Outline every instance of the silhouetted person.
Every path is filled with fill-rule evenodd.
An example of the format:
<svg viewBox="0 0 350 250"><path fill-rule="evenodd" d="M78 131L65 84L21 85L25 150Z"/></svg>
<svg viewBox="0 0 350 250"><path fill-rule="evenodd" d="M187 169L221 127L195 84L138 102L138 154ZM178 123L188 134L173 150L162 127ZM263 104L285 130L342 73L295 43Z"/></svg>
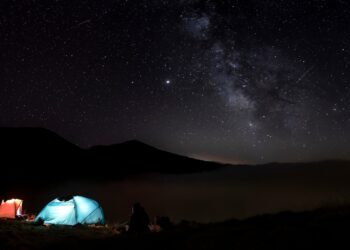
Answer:
<svg viewBox="0 0 350 250"><path fill-rule="evenodd" d="M132 212L129 223L129 227L128 232L130 233L134 233L138 234L139 233L143 233L150 232L149 226L150 222L148 214L146 213L144 209L141 205L140 203L135 203L132 208Z"/></svg>

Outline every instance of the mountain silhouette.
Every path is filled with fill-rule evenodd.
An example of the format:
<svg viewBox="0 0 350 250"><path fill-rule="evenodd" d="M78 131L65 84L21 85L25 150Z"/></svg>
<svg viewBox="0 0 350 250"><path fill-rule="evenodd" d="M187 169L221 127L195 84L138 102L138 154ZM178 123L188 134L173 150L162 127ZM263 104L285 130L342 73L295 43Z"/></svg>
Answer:
<svg viewBox="0 0 350 250"><path fill-rule="evenodd" d="M292 180L304 180L308 182L314 179L322 179L326 176L330 180L339 183L348 183L347 177L350 173L350 161L329 161L302 163L273 163L261 165L228 165L198 160L164 151L135 140L129 141L123 143L105 146L96 146L86 149L81 148L73 144L51 131L41 128L0 128L0 141L1 173L0 191L19 189L28 186L41 188L61 184L68 181L88 181L103 182L121 179L132 175L152 173L171 174L185 174L216 170L226 166L231 166L230 171L234 171L235 180L229 181L251 180L255 182L269 179L273 181Z"/></svg>
<svg viewBox="0 0 350 250"><path fill-rule="evenodd" d="M132 173L132 174L152 172L167 173L179 174L184 173L192 173L212 170L222 166L221 164L202 161L168 152L158 149L136 140L133 140L122 143L108 146L96 146L92 147L86 151L89 156L88 158L95 164L102 164L109 167L118 166L116 170L118 170L126 174Z"/></svg>
<svg viewBox="0 0 350 250"><path fill-rule="evenodd" d="M19 155L24 155L31 158L35 156L46 154L52 155L56 152L60 151L60 154L67 154L74 153L80 150L80 148L69 142L64 139L53 132L49 130L41 128L26 128L0 128L0 147L2 155L7 154L21 156Z"/></svg>
<svg viewBox="0 0 350 250"><path fill-rule="evenodd" d="M97 181L102 180L123 178L128 175L133 174L150 173L154 172L179 174L184 173L191 173L212 170L223 166L217 163L206 162L178 155L161 150L135 140L113 145L105 146L94 146L87 149L83 149L69 142L53 132L43 128L0 128L0 156L2 160L2 176L3 182L8 185L12 183L13 178L22 182L49 182L84 179Z"/></svg>

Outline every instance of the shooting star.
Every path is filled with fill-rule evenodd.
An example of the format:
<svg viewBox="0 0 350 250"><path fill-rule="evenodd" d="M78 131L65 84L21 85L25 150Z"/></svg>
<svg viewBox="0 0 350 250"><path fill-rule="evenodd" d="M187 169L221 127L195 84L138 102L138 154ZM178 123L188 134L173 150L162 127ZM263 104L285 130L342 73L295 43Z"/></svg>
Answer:
<svg viewBox="0 0 350 250"><path fill-rule="evenodd" d="M312 72L315 67L315 65L313 65L305 71L297 80L295 83L296 84L300 83L300 82Z"/></svg>
<svg viewBox="0 0 350 250"><path fill-rule="evenodd" d="M75 29L87 23L90 23L91 21L91 19L86 19L88 20L85 20L77 24L70 27L69 30Z"/></svg>

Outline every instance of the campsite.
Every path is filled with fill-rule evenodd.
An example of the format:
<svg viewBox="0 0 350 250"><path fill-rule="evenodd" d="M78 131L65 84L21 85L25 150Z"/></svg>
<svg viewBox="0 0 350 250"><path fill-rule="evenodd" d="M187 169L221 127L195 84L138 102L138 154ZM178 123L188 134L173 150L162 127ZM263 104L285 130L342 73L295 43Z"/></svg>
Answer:
<svg viewBox="0 0 350 250"><path fill-rule="evenodd" d="M9 179L3 181L2 197L9 197L2 201L0 208L0 249L71 249L77 246L89 249L99 248L114 249L119 246L125 249L136 249L143 247L150 249L218 249L233 249L264 249L269 248L282 249L308 249L311 245L320 249L347 243L347 227L350 211L348 204L350 189L348 184L349 168L349 161L330 161L290 164L242 165L233 165L199 161L169 153L139 142L134 141L91 150L75 147L70 151L71 144L50 131L39 129L18 129L6 129L3 138L10 135L18 141L24 140L23 145L30 141L33 145L29 148L13 150L9 147L1 146L6 158L11 159L14 154L35 155L38 150L45 150L46 154L55 159L60 158L52 165L64 173L65 179L52 175L47 179L38 178L37 172L45 169L46 161L39 158L16 158L18 181L14 182ZM136 235L127 232L134 202L141 202L149 216L149 232ZM99 174L85 171L86 164L92 165L102 157L114 161L116 165L126 161L126 167L115 174L103 163L99 168ZM68 163L72 160L78 162L73 173L69 171ZM28 164L36 166L36 172L27 168ZM152 168L139 169L152 163ZM139 158L131 158L132 154L138 154ZM189 170L184 167L189 164L193 165ZM36 143L27 138L34 138ZM162 168L166 164L169 168Z"/></svg>
<svg viewBox="0 0 350 250"><path fill-rule="evenodd" d="M350 221L350 208L346 199L346 193L342 193L342 199L333 199L320 195L317 200L310 200L310 187L314 187L319 183L326 183L329 191L347 188L347 162L330 162L299 166L284 166L282 171L281 166L268 168L270 173L265 170L259 174L257 168L254 175L250 176L250 171L233 171L237 181L241 179L246 183L258 182L260 191L254 195L248 193L250 185L238 185L240 192L246 192L244 211L252 211L244 217L236 202L233 206L229 204L230 198L226 196L220 198L217 193L206 193L201 201L197 188L203 191L203 182L207 183L209 190L218 185L214 179L219 178L221 185L225 183L223 176L232 181L232 170L224 169L209 172L174 175L143 175L129 176L127 184L125 179L116 181L123 183L116 186L109 184L103 189L99 183L90 184L91 191L80 181L80 190L92 194L87 198L79 195L69 196L56 196L64 192L78 191L77 186L68 183L62 183L60 188L53 188L48 185L44 192L41 186L34 195L21 189L22 196L16 196L25 200L13 199L1 202L0 216L7 217L0 219L0 249L72 249L77 248L94 249L98 248L111 249L120 248L127 249L219 249L285 249L323 249L336 248L349 243L348 228ZM130 213L130 201L140 200L143 196L137 196L138 192L146 197L142 202L150 216L150 232L135 235L127 232ZM301 187L300 191L286 189L286 185L296 177L298 175ZM291 204L295 203L292 196L302 197L309 202L293 208L290 212ZM270 186L265 192L267 182L276 186L274 194L281 203L269 199L271 192ZM214 205L205 207L197 206L207 199L211 199ZM131 196L131 200L124 199L116 194L120 193ZM180 182L182 187L179 191L169 189L174 185L178 186ZM138 186L139 190L134 189L133 193L125 192L132 186ZM287 192L290 193L288 204L282 197ZM319 169L320 176L312 175L314 167ZM112 196L104 196L110 189L115 190ZM50 198L36 200L41 194ZM184 187L192 201L185 197ZM168 195L164 197L160 195L165 189ZM265 204L260 202L258 196L265 199ZM151 195L159 196L155 200L150 199ZM321 185L320 194L324 193L324 186ZM169 216L155 219L155 215ZM214 218L210 221L203 221L203 218ZM329 164L333 165L333 170L329 171ZM160 185L156 184L160 177L162 181ZM150 182L157 186L149 188ZM237 194L231 200L237 200ZM186 208L179 212L179 207ZM256 209L251 209L253 203ZM234 214L242 216L235 218ZM316 189L312 188L314 194ZM224 191L219 189L219 193Z"/></svg>
<svg viewBox="0 0 350 250"><path fill-rule="evenodd" d="M67 226L37 226L23 221L5 220L0 220L0 249L93 249L204 249L300 249L339 249L349 244L348 227L350 220L350 209L347 205L339 207L331 207L310 211L296 213L288 212L258 216L243 220L230 220L219 223L203 224L186 221L181 222L161 231L138 236L129 235L118 230L118 225L109 225L101 227L95 227L81 226L77 227Z"/></svg>

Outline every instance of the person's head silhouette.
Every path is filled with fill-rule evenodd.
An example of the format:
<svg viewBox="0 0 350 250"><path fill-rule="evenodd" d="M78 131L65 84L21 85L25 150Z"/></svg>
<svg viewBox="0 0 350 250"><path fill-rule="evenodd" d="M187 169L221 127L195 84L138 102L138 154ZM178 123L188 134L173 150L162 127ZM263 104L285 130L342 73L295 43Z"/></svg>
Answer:
<svg viewBox="0 0 350 250"><path fill-rule="evenodd" d="M139 202L137 202L133 204L132 209L132 213L138 213L142 211L143 209L143 208Z"/></svg>

